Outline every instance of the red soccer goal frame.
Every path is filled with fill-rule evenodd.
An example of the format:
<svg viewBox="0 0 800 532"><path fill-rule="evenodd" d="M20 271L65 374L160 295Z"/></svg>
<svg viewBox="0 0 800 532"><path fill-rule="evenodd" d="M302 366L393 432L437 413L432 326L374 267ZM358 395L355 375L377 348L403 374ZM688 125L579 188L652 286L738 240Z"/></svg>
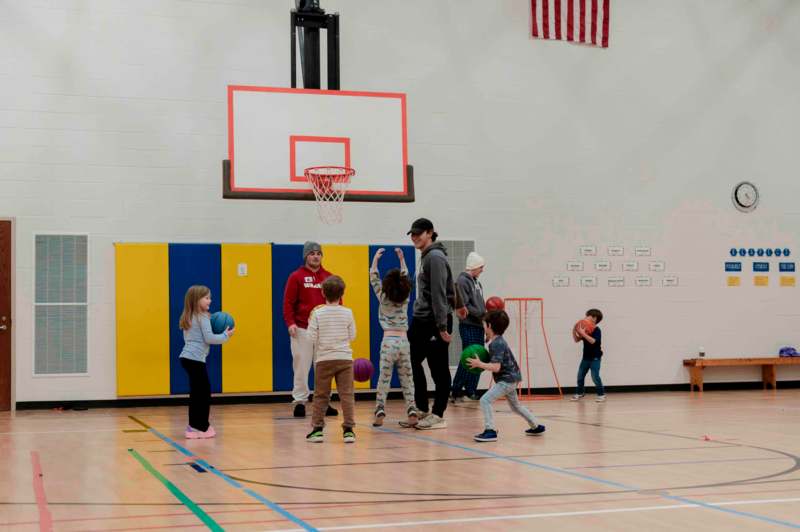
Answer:
<svg viewBox="0 0 800 532"><path fill-rule="evenodd" d="M544 322L544 299L532 297L508 297L503 299L507 309L509 304L516 304L518 311L517 315L519 356L524 358L524 365L527 378L527 388L522 388L521 382L518 388L518 394L522 400L563 400L563 393L553 359ZM558 395L550 394L534 395L529 356L529 343L527 322L528 308L529 303L535 303L539 305L540 315L540 324L546 350L558 391Z"/></svg>

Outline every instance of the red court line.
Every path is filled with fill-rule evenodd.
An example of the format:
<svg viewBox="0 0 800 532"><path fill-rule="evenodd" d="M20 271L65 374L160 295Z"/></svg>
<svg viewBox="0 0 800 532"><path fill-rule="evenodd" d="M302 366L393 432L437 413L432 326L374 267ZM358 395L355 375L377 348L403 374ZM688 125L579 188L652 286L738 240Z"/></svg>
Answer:
<svg viewBox="0 0 800 532"><path fill-rule="evenodd" d="M570 501L555 503L551 501L535 503L492 505L492 501L476 501L490 505L472 508L477 511L488 509L508 509L549 507L555 504L561 506L595 504L615 502L631 502L631 497L621 497L590 500ZM88 521L139 519L163 517L173 517L192 516L190 512L182 513L168 513L82 518L55 519L55 523ZM403 512L381 512L361 514L350 514L335 516L318 516L313 519L332 520L350 518L358 518L398 516L419 514L419 510ZM750 490L723 492L715 492L692 494L696 497L729 496L736 495L757 495L769 493L786 493L784 489L754 491ZM292 509L331 509L362 506L362 502L355 501L351 503L343 503L336 505L312 504L304 505L297 505ZM207 513L217 515L269 511L265 508L255 508L251 509L225 510L216 511L210 510ZM281 522L286 520L280 518L263 520L236 522L217 522L221 525L248 524L265 524ZM94 530L113 530L117 532L137 530L151 530L173 528L174 526L161 525L161 526L111 529L107 528ZM451 509L433 509L434 513L464 512L464 508L453 508ZM659 500L661 496L644 496L634 499L638 501ZM7 526L15 526L35 524L36 522L22 522L6 523ZM202 524L188 524L181 527L202 527ZM468 501L453 501L463 503ZM445 503L449 501L435 501Z"/></svg>
<svg viewBox="0 0 800 532"><path fill-rule="evenodd" d="M43 476L38 451L31 451L31 459L33 471L33 485L39 512L39 527L42 532L49 532L53 530L52 517L48 508L43 482Z"/></svg>

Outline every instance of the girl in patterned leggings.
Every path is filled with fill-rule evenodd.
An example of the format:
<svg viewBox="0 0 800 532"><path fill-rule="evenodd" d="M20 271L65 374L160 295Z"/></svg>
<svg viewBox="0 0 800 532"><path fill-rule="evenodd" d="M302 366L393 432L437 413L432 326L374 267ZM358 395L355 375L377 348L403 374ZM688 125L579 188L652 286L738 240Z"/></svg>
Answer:
<svg viewBox="0 0 800 532"><path fill-rule="evenodd" d="M385 402L390 385L393 369L396 365L398 374L406 404L408 422L400 422L404 426L416 426L418 418L414 397L414 388L410 356L410 348L407 336L408 324L407 312L411 285L402 249L394 248L402 268L389 270L381 282L378 270L378 263L385 250L381 248L375 253L370 271L370 283L379 302L379 321L384 331L380 354L380 365L376 399L375 419L372 426L382 426L385 416Z"/></svg>

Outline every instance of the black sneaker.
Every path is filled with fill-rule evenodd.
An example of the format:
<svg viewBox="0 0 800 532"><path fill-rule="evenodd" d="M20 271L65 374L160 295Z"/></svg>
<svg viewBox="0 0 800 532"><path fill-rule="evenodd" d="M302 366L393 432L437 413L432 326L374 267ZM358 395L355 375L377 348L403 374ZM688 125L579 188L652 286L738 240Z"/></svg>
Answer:
<svg viewBox="0 0 800 532"><path fill-rule="evenodd" d="M352 428L344 428L343 431L343 439L344 443L354 443L355 441L355 436L354 432Z"/></svg>
<svg viewBox="0 0 800 532"><path fill-rule="evenodd" d="M306 437L307 442L315 443L319 443L323 442L324 436L323 429L322 427L318 427L313 429Z"/></svg>
<svg viewBox="0 0 800 532"><path fill-rule="evenodd" d="M544 425L540 424L534 428L530 428L525 431L525 434L531 436L538 436L545 432L546 429Z"/></svg>
<svg viewBox="0 0 800 532"><path fill-rule="evenodd" d="M480 434L474 435L474 440L480 442L492 442L497 441L497 432L494 430L487 429Z"/></svg>
<svg viewBox="0 0 800 532"><path fill-rule="evenodd" d="M302 403L297 403L294 408L293 416L299 418L305 417L306 413L305 405Z"/></svg>
<svg viewBox="0 0 800 532"><path fill-rule="evenodd" d="M329 405L326 411L325 416L328 416L333 417L338 416L338 410Z"/></svg>

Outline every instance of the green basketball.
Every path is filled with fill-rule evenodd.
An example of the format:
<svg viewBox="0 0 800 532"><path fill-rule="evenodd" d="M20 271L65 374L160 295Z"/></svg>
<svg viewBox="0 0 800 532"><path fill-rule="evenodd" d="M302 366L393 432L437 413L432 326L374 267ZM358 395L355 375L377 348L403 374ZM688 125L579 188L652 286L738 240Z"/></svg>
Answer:
<svg viewBox="0 0 800 532"><path fill-rule="evenodd" d="M467 361L470 358L478 357L483 362L489 362L490 358L489 352L485 348L483 345L478 344L474 344L467 347L462 351L461 358L461 363L465 370L473 374L480 374L483 370L480 368L471 368Z"/></svg>

